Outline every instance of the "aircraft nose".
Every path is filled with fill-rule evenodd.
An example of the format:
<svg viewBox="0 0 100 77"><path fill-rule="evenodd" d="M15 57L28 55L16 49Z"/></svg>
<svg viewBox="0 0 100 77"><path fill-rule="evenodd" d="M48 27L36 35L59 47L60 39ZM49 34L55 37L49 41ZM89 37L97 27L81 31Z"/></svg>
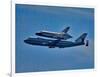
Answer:
<svg viewBox="0 0 100 77"><path fill-rule="evenodd" d="M28 43L28 40L26 39L23 41L26 43Z"/></svg>

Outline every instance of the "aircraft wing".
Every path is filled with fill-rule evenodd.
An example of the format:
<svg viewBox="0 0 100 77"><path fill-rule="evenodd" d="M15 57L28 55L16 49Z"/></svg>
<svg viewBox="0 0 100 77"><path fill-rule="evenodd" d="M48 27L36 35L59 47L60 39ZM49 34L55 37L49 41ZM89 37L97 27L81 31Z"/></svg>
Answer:
<svg viewBox="0 0 100 77"><path fill-rule="evenodd" d="M60 43L58 42L62 40L60 39L56 39L58 40L55 40L49 43L50 47L49 45L49 48L54 48L55 47L57 43Z"/></svg>

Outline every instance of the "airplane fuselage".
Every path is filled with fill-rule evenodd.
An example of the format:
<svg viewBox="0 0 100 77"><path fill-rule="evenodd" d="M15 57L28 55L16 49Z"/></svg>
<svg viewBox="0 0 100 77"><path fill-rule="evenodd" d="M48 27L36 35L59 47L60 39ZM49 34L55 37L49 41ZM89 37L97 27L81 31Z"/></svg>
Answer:
<svg viewBox="0 0 100 77"><path fill-rule="evenodd" d="M59 47L60 48L71 47L75 46L84 45L84 43L79 43L68 41L62 40L54 44L52 43L56 41L56 40L49 39L39 38L29 38L23 41L28 44L34 45L47 46L50 48Z"/></svg>

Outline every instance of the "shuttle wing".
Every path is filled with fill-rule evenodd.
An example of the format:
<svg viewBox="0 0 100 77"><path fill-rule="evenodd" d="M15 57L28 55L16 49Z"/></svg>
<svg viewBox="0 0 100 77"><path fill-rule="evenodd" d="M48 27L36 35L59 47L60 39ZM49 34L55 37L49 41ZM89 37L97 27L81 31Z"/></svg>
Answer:
<svg viewBox="0 0 100 77"><path fill-rule="evenodd" d="M73 37L67 33L70 28L71 27L67 27L61 32L56 32L44 31L37 32L36 35L45 37L57 39L63 39L65 40L71 38Z"/></svg>

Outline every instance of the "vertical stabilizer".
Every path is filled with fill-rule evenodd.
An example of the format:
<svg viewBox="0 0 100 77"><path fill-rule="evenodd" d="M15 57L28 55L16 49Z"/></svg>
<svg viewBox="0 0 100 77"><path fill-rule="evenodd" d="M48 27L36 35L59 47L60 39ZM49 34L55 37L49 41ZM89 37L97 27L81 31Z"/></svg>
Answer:
<svg viewBox="0 0 100 77"><path fill-rule="evenodd" d="M87 33L83 33L82 35L75 40L75 42L83 42L84 44L84 41L87 35Z"/></svg>
<svg viewBox="0 0 100 77"><path fill-rule="evenodd" d="M67 33L69 31L70 27L66 27L62 32Z"/></svg>

